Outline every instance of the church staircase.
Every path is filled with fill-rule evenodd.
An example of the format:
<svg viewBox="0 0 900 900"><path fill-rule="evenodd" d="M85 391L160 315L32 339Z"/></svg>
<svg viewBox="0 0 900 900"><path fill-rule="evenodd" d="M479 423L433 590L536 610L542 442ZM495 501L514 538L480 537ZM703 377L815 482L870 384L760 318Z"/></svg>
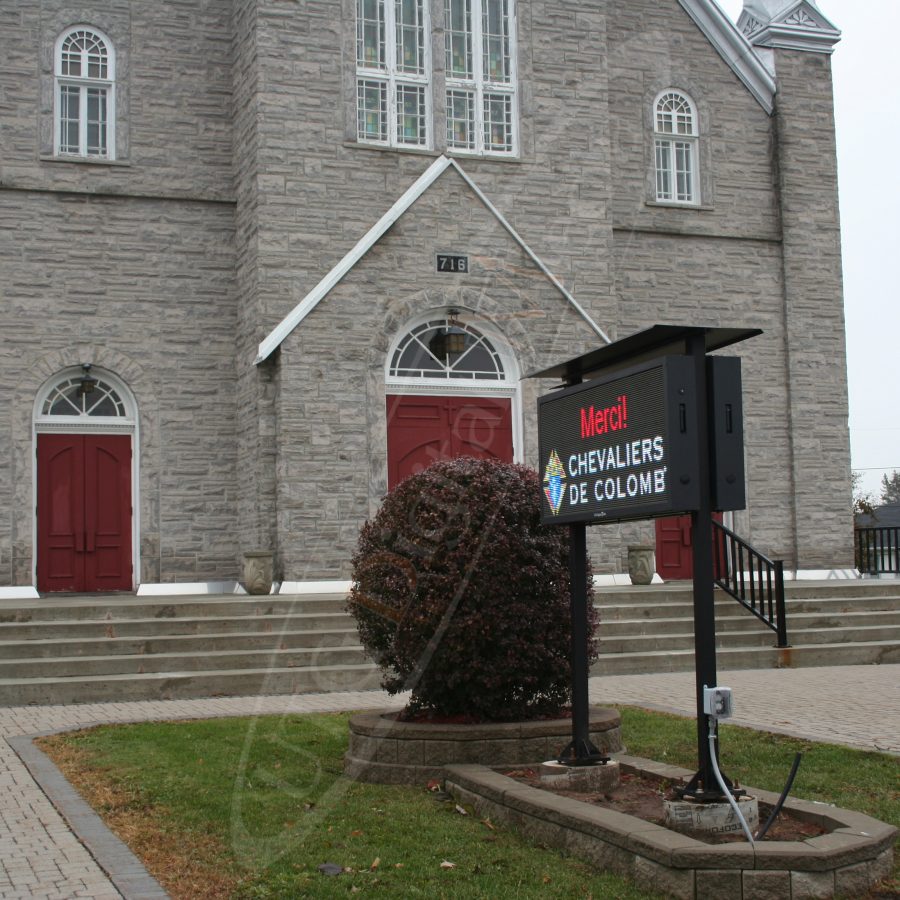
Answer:
<svg viewBox="0 0 900 900"><path fill-rule="evenodd" d="M788 648L776 648L776 635L719 587L715 592L717 661L718 670L890 663L900 663L900 580L802 581L785 582ZM693 594L690 582L672 582L662 585L598 588L594 594L600 617L600 655L590 673L596 676L694 670Z"/></svg>
<svg viewBox="0 0 900 900"><path fill-rule="evenodd" d="M344 610L345 598L341 594L252 596L236 595L137 597L132 595L52 596L36 601L0 601L0 705L45 704L319 692L374 689L379 686L378 670L366 659L353 621Z"/></svg>
<svg viewBox="0 0 900 900"><path fill-rule="evenodd" d="M342 594L319 595L147 597L129 595L53 596L34 601L0 600L0 706L364 690L378 688L380 675L360 646L354 622L345 611ZM900 662L900 579L829 582L787 582L786 595L789 647L777 650L775 634L724 592L716 590L717 664L719 670ZM597 588L595 599L600 615L600 656L591 671L595 676L689 670L694 668L692 592L687 582L641 587Z"/></svg>

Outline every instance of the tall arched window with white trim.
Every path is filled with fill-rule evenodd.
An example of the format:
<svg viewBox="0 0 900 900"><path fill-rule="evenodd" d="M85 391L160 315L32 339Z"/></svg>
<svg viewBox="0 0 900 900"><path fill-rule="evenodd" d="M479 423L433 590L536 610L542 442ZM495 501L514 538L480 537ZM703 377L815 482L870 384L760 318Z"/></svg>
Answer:
<svg viewBox="0 0 900 900"><path fill-rule="evenodd" d="M57 155L107 159L114 159L115 83L115 56L112 44L100 31L89 26L78 26L67 29L57 40L55 51L55 147Z"/></svg>
<svg viewBox="0 0 900 900"><path fill-rule="evenodd" d="M669 89L658 95L654 104L654 123L656 198L658 202L692 205L699 203L698 173L698 118L694 104L689 97L680 91Z"/></svg>

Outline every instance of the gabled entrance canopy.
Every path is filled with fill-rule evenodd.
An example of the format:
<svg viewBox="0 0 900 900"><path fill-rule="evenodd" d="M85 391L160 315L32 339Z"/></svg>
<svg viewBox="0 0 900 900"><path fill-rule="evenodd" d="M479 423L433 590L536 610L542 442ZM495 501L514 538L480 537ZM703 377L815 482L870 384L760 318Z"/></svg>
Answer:
<svg viewBox="0 0 900 900"><path fill-rule="evenodd" d="M595 333L606 343L611 342L608 336L526 243L519 234L461 167L455 159L440 155L363 237L273 330L260 344L255 364L263 363L318 304L364 256L388 230L438 179L449 168L454 168L479 199L545 276L557 289Z"/></svg>

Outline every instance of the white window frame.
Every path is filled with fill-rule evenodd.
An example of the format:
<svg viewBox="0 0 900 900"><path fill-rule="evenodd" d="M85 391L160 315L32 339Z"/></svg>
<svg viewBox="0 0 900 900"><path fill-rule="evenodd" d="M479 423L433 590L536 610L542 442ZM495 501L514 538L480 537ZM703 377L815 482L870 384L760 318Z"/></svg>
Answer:
<svg viewBox="0 0 900 900"><path fill-rule="evenodd" d="M451 32L448 5L451 0L444 0L445 18L445 76L447 119L444 128L448 127L451 108L451 93L464 94L474 97L473 121L475 142L470 147L463 147L453 144L447 134L447 148L449 153L482 156L517 156L519 151L517 68L517 48L516 43L517 29L515 0L506 0L509 59L509 76L506 82L492 81L485 76L485 61L483 21L485 0L452 0L459 3L467 2L471 4L471 31L467 33L469 37L469 52L472 68L471 77L463 78L453 74L451 68L446 61L450 53ZM501 149L487 146L485 139L486 110L485 95L508 97L510 122L509 148Z"/></svg>
<svg viewBox="0 0 900 900"><path fill-rule="evenodd" d="M363 0L356 0L356 83L355 94L356 132L357 142L388 147L431 150L433 146L433 110L431 76L432 67L430 5L429 0L420 0L422 19L422 50L421 73L404 72L401 68L398 57L396 5L401 0L376 0L384 25L384 58L373 65L367 65L360 57L360 28ZM399 131L397 98L403 87L413 87L424 92L424 107L422 114L424 129L424 141L404 141ZM372 138L360 127L361 91L367 86L371 88L378 85L386 94L382 109L387 120L383 139Z"/></svg>
<svg viewBox="0 0 900 900"><path fill-rule="evenodd" d="M54 152L56 156L85 159L115 160L115 67L116 63L114 46L109 38L100 30L92 26L82 24L67 28L57 39L54 50ZM92 77L86 74L86 55L82 54L81 75L75 76L63 73L63 48L66 41L79 32L90 33L103 44L106 54L106 78ZM92 90L102 91L105 97L106 109L105 131L106 143L106 152L88 152L88 93ZM62 147L63 89L69 90L77 89L79 100L79 135L77 152Z"/></svg>
<svg viewBox="0 0 900 900"><path fill-rule="evenodd" d="M465 329L488 340L500 362L501 379L449 378L445 373L435 376L400 376L392 374L393 362L399 348L407 342L411 334L419 331L420 327L430 322L441 322L448 327L453 326L448 310L444 308L431 310L412 319L396 334L389 347L384 364L385 394L390 395L446 395L476 397L503 397L511 399L513 458L516 463L525 463L522 386L520 367L513 351L504 335L491 323L472 314L468 309L454 314L467 322Z"/></svg>
<svg viewBox="0 0 900 900"><path fill-rule="evenodd" d="M654 195L657 203L681 206L700 206L699 137L699 119L696 105L689 95L675 88L667 88L659 93L654 100L652 109L654 176ZM688 107L690 119L690 132L682 133L673 128L672 132L663 130L659 127L660 105L670 97L676 97ZM690 191L680 191L678 183L681 170L678 165L679 155L686 154L689 166L687 172L690 182ZM661 181L665 177L668 181L668 191L662 190ZM661 165L661 157L664 152L667 156L667 165ZM674 115L666 112L670 118Z"/></svg>

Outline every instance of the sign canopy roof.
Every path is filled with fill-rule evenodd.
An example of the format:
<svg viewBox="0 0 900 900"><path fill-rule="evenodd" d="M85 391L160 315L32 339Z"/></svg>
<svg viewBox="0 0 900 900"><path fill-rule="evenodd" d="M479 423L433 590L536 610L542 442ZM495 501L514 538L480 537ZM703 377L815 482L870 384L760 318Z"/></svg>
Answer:
<svg viewBox="0 0 900 900"><path fill-rule="evenodd" d="M761 329L665 325L657 324L647 329L633 334L590 352L550 367L530 373L525 377L534 378L558 378L570 383L584 380L605 370L638 363L659 356L688 353L687 342L692 338L703 335L707 353L738 343L763 333Z"/></svg>

